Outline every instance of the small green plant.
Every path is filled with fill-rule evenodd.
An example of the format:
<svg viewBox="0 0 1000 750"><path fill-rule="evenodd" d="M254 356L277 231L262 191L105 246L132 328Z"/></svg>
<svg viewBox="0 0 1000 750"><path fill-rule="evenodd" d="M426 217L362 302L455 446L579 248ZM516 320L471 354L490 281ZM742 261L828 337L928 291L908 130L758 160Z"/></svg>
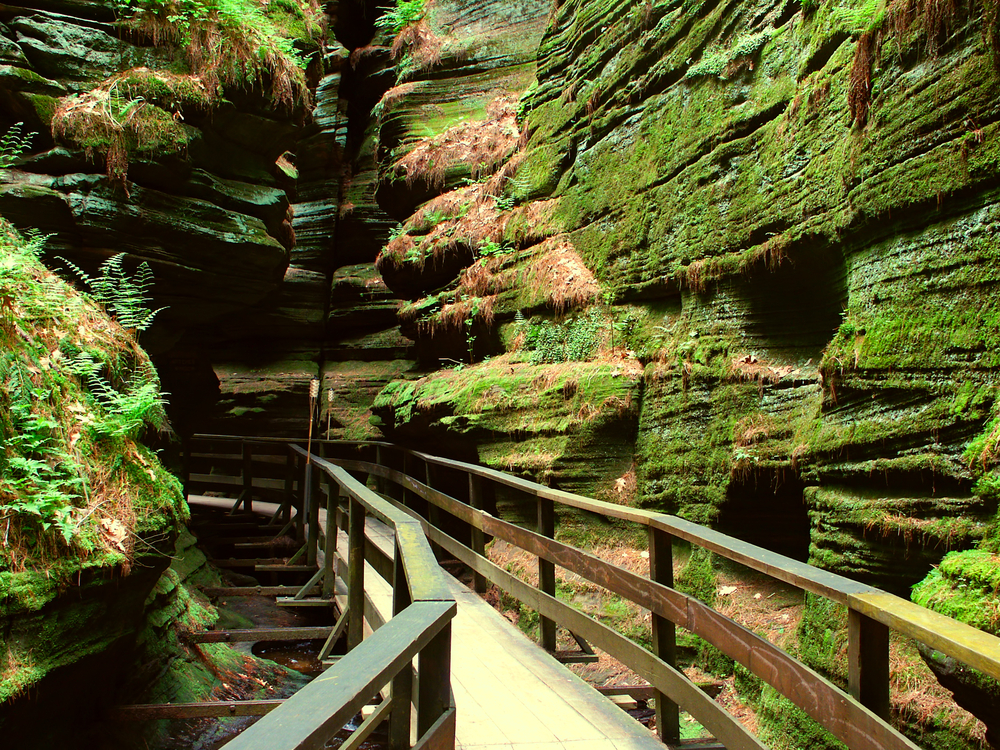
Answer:
<svg viewBox="0 0 1000 750"><path fill-rule="evenodd" d="M514 249L508 245L503 245L493 240L486 240L480 244L476 254L478 258L486 258L502 256L511 254Z"/></svg>
<svg viewBox="0 0 1000 750"><path fill-rule="evenodd" d="M528 323L524 332L525 336L522 348L529 352L529 361L533 364L551 364L572 361L584 361L592 357L601 341L601 333L606 324L604 318L598 310L594 309L564 324L556 324L549 321L544 321L538 324Z"/></svg>
<svg viewBox="0 0 1000 750"><path fill-rule="evenodd" d="M14 163L29 146L35 133L23 133L23 122L18 122L9 128L0 140L0 175Z"/></svg>
<svg viewBox="0 0 1000 750"><path fill-rule="evenodd" d="M385 29L395 34L399 34L405 27L422 19L425 14L425 0L397 0L395 7L382 7L383 13L375 22L376 28Z"/></svg>
<svg viewBox="0 0 1000 750"><path fill-rule="evenodd" d="M388 238L387 242L391 242L397 239L406 233L406 231L402 223L397 223L389 232Z"/></svg>
<svg viewBox="0 0 1000 750"><path fill-rule="evenodd" d="M107 260L99 267L100 275L93 278L66 258L59 257L89 289L94 299L125 328L140 332L150 328L156 315L165 308L151 309L147 306L151 299L147 293L153 281L152 272L148 264L144 260L139 266L135 275L130 277L123 268L125 253L118 253Z"/></svg>
<svg viewBox="0 0 1000 750"><path fill-rule="evenodd" d="M501 212L506 212L512 210L515 204L515 200L513 196L508 195L504 195L495 199L496 209Z"/></svg>

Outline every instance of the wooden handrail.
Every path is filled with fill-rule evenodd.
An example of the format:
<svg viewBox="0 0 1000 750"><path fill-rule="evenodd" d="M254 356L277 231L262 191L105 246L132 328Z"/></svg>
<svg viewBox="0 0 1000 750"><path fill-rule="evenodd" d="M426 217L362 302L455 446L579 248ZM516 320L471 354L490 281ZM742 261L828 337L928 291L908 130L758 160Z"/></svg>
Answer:
<svg viewBox="0 0 1000 750"><path fill-rule="evenodd" d="M308 452L291 440L228 436L209 436L208 441L240 442L240 453L229 453L225 459L240 462L240 496L233 508L250 510L255 484L253 473L254 461L261 457L255 446L281 445L285 454L284 499L276 516L289 515L287 530L292 528L292 508L299 538L307 541L302 551L311 564L319 561L321 536L325 534L323 567L295 598L300 597L322 579L324 594L332 594L339 499L347 499L349 508L349 567L347 620L350 651L327 671L226 745L235 749L280 750L321 747L391 681L391 695L352 737L359 743L380 721L390 719L390 750L409 750L413 660L416 656L420 690L417 706L417 747L454 748L455 713L450 686L451 621L457 606L418 521L366 487L343 468ZM365 515L374 516L395 531L395 558L380 555L374 564L393 586L393 616L387 621L373 623L373 635L363 639L365 549L375 549L365 535ZM324 477L329 489L325 532L319 525L319 489Z"/></svg>
<svg viewBox="0 0 1000 750"><path fill-rule="evenodd" d="M889 628L926 644L1000 680L1000 639L874 587L812 566L671 515L616 505L544 486L485 467L436 456L382 442L318 441L317 446L376 449L377 462L349 459L325 461L344 470L372 475L383 494L389 493L386 481L400 488L401 494L390 503L411 520L393 519L407 535L416 535L415 521L432 541L468 564L479 578L491 580L538 611L541 617L596 634L596 645L635 659L637 654L594 626L579 619L593 620L553 598L554 590L538 591L491 564L481 553L481 536L488 533L525 549L547 565L559 565L649 609L655 617L691 630L737 660L801 707L852 748L917 748L888 724L888 636ZM494 517L473 505L481 482L489 482L549 502L641 524L669 551L672 539L685 540L755 570L846 606L849 614L849 695L781 650L693 598L550 538L543 529L536 533ZM461 472L469 477L471 505L433 487L434 468ZM679 688L670 664L661 660L646 670L660 681L646 677L673 700L690 700L689 691ZM439 527L442 510L471 528L473 550L445 534ZM410 498L427 502L425 517L416 516L401 501ZM433 568L433 557L413 557L421 563L411 571L415 578ZM383 464L393 454L401 457L395 468ZM733 735L736 746L746 746L744 739ZM373 513L393 518L383 507ZM707 717L718 725L718 716Z"/></svg>

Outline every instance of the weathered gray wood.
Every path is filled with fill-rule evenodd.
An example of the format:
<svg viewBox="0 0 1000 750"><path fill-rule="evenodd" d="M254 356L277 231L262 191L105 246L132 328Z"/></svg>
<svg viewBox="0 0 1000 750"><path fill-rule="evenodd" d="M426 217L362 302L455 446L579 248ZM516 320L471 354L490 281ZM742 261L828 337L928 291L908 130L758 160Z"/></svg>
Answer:
<svg viewBox="0 0 1000 750"><path fill-rule="evenodd" d="M648 548L649 554L650 580L669 588L673 588L672 539L666 532L651 526L648 531L649 543ZM677 743L680 739L679 708L677 704L658 691L655 696L655 708L656 730L660 740L666 744ZM651 622L653 653L664 662L672 667L676 667L676 636L674 623L656 613L651 613Z"/></svg>
<svg viewBox="0 0 1000 750"><path fill-rule="evenodd" d="M328 637L331 631L331 626L321 627L297 627L240 629L194 632L186 634L183 639L190 643L248 642L296 640L308 640Z"/></svg>
<svg viewBox="0 0 1000 750"><path fill-rule="evenodd" d="M336 548L338 532L337 519L337 508L339 501L339 486L331 482L327 499L324 556L323 598L332 598L335 589L336 569Z"/></svg>
<svg viewBox="0 0 1000 750"><path fill-rule="evenodd" d="M301 586L249 586L247 587L200 587L201 592L207 596L212 597L268 596L293 596L301 590ZM319 593L317 589L307 593L312 594Z"/></svg>
<svg viewBox="0 0 1000 750"><path fill-rule="evenodd" d="M392 680L392 692L394 707L390 718L389 737L389 750L408 750L411 730L411 711L413 691L413 674L411 668L404 667ZM392 585L393 589L393 616L397 615L411 604L409 588L399 546L395 544L395 549Z"/></svg>
<svg viewBox="0 0 1000 750"><path fill-rule="evenodd" d="M420 737L427 733L439 719L451 706L451 687L450 683L451 663L451 625L448 621L420 652L418 656L418 675L417 732Z"/></svg>
<svg viewBox="0 0 1000 750"><path fill-rule="evenodd" d="M890 716L889 659L889 630L887 626L873 620L853 609L848 610L848 643L849 691L853 698L867 707L883 719L888 720Z"/></svg>
<svg viewBox="0 0 1000 750"><path fill-rule="evenodd" d="M468 478L469 486L469 504L476 510L483 511L483 490L481 477L469 474ZM482 530L475 525L470 524L471 544L472 551L481 556L485 556L485 536ZM488 583L480 573L474 573L473 587L476 592L482 594L487 591Z"/></svg>
<svg viewBox="0 0 1000 750"><path fill-rule="evenodd" d="M285 700L272 700L224 701L210 701L191 703L157 704L140 704L119 706L110 710L108 718L114 721L146 721L170 719L214 718L236 716L263 716L284 704Z"/></svg>
<svg viewBox="0 0 1000 750"><path fill-rule="evenodd" d="M349 558L348 589L349 605L348 648L352 650L362 643L363 635L364 588L365 508L359 501L352 497L350 503L349 528Z"/></svg>
<svg viewBox="0 0 1000 750"><path fill-rule="evenodd" d="M307 498L306 504L307 526L306 558L307 564L316 565L318 558L319 524L318 525L319 509L322 502L319 490L319 470L314 468L311 462L307 462L304 484L306 488Z"/></svg>
<svg viewBox="0 0 1000 750"><path fill-rule="evenodd" d="M385 624L333 666L286 701L281 711L269 714L229 742L226 750L318 750L358 712L378 690L402 669L435 637L455 614L455 603L428 602L414 604Z"/></svg>
<svg viewBox="0 0 1000 750"><path fill-rule="evenodd" d="M321 662L326 660L335 644L339 639L343 633L347 625L348 617L348 610L345 609L340 615L331 630L317 657Z"/></svg>
<svg viewBox="0 0 1000 750"><path fill-rule="evenodd" d="M542 497L537 497L537 528L539 535L550 538L554 537L555 520L554 505L551 499ZM538 559L538 584L541 591L551 596L555 597L555 568L554 564L539 554ZM547 617L541 616L539 620L539 642L542 648L554 653L556 647L556 623Z"/></svg>
<svg viewBox="0 0 1000 750"><path fill-rule="evenodd" d="M452 750L455 746L456 724L456 709L451 707L441 715L438 719L418 741L414 746L412 750Z"/></svg>

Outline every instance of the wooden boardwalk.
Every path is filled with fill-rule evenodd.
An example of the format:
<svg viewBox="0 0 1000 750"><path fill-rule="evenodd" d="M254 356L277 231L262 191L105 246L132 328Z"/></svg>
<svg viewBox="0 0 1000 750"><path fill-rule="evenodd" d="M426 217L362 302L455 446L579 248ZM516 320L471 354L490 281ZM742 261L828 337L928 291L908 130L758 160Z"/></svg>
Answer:
<svg viewBox="0 0 1000 750"><path fill-rule="evenodd" d="M661 750L665 746L626 713L528 639L481 598L457 580L448 579L459 609L452 623L452 684L457 710L456 747L471 750ZM391 613L391 588L370 566L366 566L365 589L378 613L386 619ZM392 549L391 531L374 519L367 519L367 536L388 554ZM347 537L341 531L338 548L341 558L347 555Z"/></svg>

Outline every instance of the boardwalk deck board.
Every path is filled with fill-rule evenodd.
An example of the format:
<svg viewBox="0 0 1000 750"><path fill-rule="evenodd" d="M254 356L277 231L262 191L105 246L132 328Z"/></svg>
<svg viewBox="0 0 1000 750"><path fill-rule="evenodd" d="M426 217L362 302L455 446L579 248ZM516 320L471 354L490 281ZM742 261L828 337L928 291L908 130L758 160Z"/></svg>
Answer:
<svg viewBox="0 0 1000 750"><path fill-rule="evenodd" d="M452 683L457 711L456 747L467 750L662 750L663 745L650 733L599 692L572 673L527 638L470 589L453 579L448 586L458 605L458 613L452 623ZM391 613L391 588L366 565L365 590L385 618ZM367 522L368 535L384 552L390 553L393 541L391 531L370 517ZM347 535L341 532L338 549L341 556L346 556Z"/></svg>

